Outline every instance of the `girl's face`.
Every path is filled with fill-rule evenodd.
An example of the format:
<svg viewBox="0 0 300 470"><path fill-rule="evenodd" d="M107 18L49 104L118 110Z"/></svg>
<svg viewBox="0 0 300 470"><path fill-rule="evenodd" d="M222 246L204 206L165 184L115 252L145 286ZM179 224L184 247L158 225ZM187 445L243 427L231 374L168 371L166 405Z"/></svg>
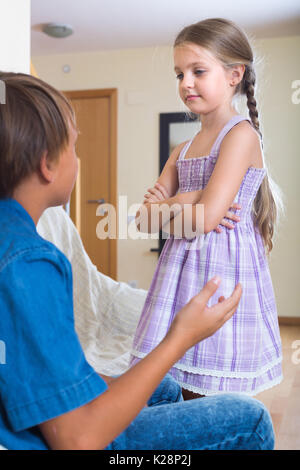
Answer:
<svg viewBox="0 0 300 470"><path fill-rule="evenodd" d="M223 65L214 56L210 51L200 46L190 43L185 43L174 48L174 68L179 84L179 93L182 100L187 107L195 114L206 114L216 110L219 108L231 103L233 92L233 88L230 84L232 80L232 71L224 69Z"/></svg>

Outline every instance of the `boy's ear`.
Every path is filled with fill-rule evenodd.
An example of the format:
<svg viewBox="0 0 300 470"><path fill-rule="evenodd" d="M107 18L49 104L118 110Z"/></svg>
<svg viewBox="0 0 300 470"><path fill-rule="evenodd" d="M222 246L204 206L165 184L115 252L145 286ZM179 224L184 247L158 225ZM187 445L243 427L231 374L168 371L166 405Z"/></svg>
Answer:
<svg viewBox="0 0 300 470"><path fill-rule="evenodd" d="M45 151L42 156L40 161L40 165L39 167L40 173L44 180L49 183L53 182L55 178L55 166L54 162L48 160L48 153L49 152Z"/></svg>

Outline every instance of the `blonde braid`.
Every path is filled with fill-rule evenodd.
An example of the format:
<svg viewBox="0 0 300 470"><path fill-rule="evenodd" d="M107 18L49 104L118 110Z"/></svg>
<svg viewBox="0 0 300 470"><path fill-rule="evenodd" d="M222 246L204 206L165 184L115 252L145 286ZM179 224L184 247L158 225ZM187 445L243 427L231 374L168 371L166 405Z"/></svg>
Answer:
<svg viewBox="0 0 300 470"><path fill-rule="evenodd" d="M256 227L257 227L262 235L268 254L272 250L273 246L272 240L274 233L275 224L277 216L277 209L275 199L270 187L272 183L271 179L268 174L267 174L263 180L254 200L252 208ZM258 115L257 104L254 96L256 77L252 64L245 66L245 71L242 83L242 93L246 94L250 118L253 125L260 136L262 148L263 148L262 134L260 130Z"/></svg>
<svg viewBox="0 0 300 470"><path fill-rule="evenodd" d="M247 104L251 121L253 125L259 134L262 142L262 135L259 124L258 115L257 104L254 95L255 91L256 75L252 64L248 65L245 65L245 69L244 76L242 82L242 94L245 94L247 98Z"/></svg>

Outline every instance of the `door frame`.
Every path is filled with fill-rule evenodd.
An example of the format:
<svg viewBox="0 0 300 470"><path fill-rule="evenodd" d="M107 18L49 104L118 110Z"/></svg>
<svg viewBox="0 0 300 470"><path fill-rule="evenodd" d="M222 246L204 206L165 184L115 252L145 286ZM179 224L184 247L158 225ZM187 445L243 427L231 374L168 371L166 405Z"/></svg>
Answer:
<svg viewBox="0 0 300 470"><path fill-rule="evenodd" d="M86 90L64 91L63 92L68 99L93 98L105 97L109 98L109 127L110 131L109 148L109 184L110 190L109 203L113 205L117 213L118 210L117 205L117 88L110 88L108 89L94 89ZM72 195L70 202L70 215L80 234L80 211L78 210L77 201L80 195L80 168L78 176ZM109 243L110 249L110 257L109 276L116 280L117 280L117 239L112 238Z"/></svg>

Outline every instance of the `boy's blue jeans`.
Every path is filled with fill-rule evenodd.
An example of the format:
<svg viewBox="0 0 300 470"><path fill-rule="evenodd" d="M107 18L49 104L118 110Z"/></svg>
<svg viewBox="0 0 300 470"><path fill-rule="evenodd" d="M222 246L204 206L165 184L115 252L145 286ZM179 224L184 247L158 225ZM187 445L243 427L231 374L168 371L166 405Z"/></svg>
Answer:
<svg viewBox="0 0 300 470"><path fill-rule="evenodd" d="M170 375L166 375L162 382L152 395L148 402L148 407L144 408L130 425L108 446L106 450L237 450L272 450L274 446L274 433L271 419L269 413L262 403L247 396L227 393L213 396L184 401L181 394L181 388Z"/></svg>

